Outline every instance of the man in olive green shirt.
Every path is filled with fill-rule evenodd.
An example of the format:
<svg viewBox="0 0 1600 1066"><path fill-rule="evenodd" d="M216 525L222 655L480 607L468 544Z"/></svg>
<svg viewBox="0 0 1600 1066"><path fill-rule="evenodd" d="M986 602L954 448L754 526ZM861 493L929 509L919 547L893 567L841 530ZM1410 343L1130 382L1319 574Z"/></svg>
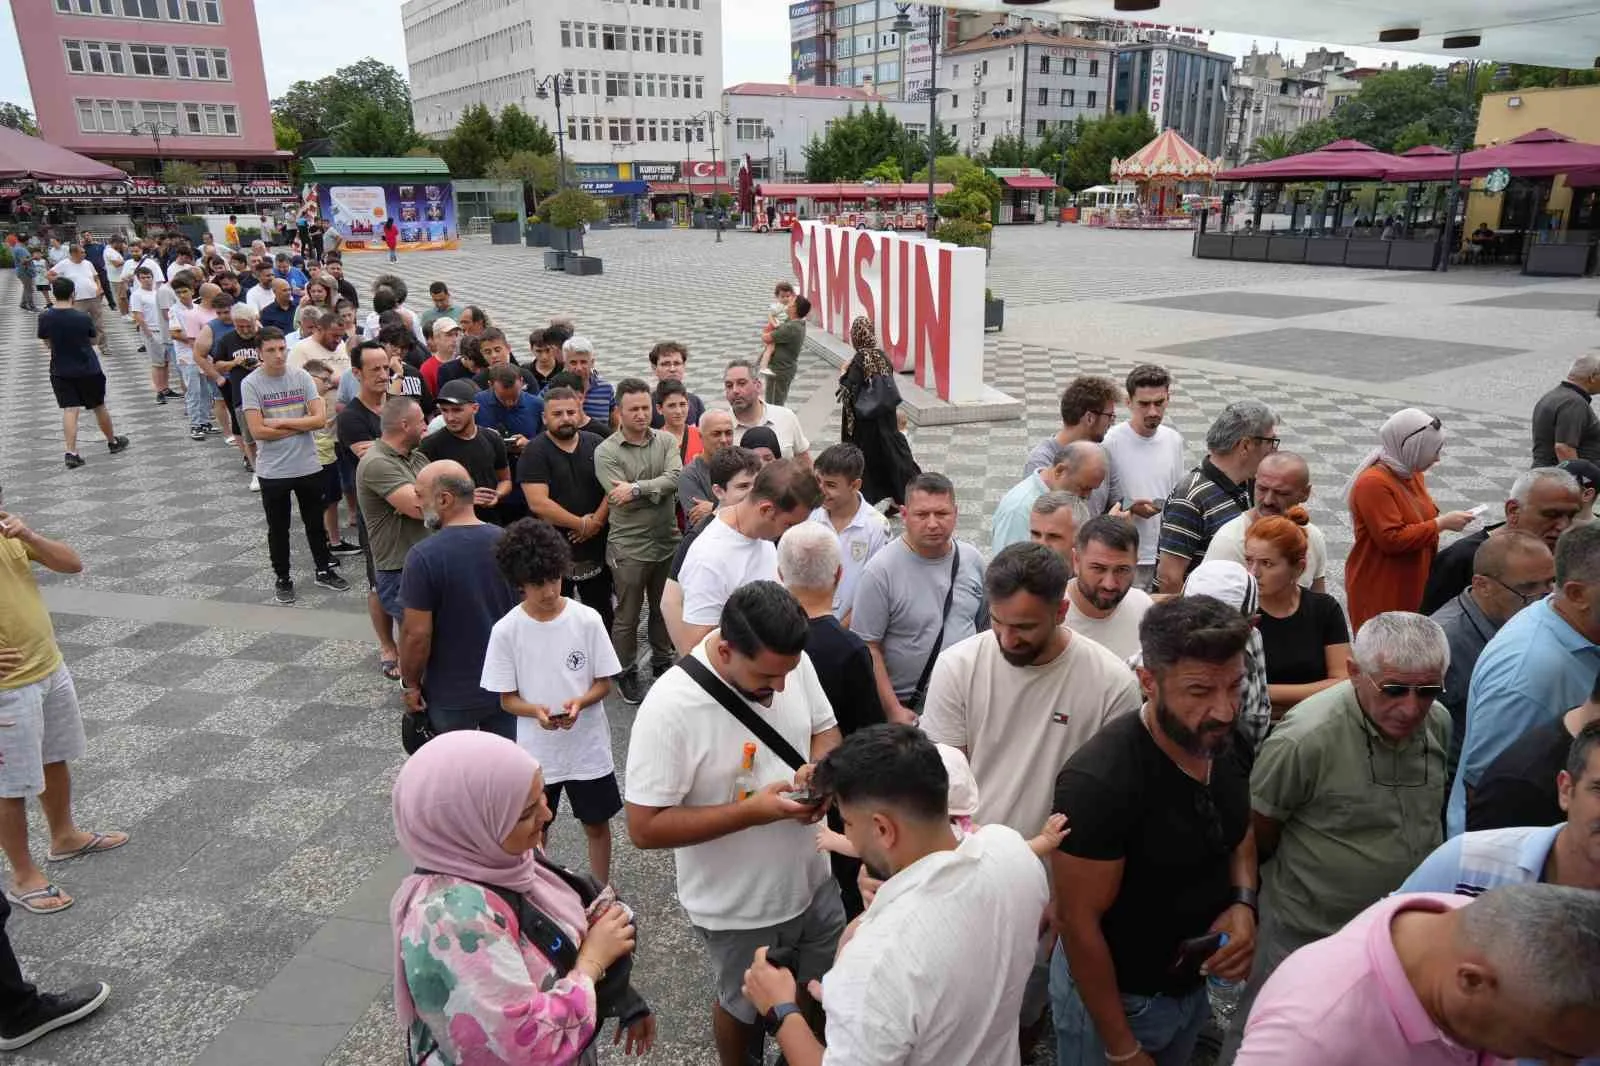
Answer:
<svg viewBox="0 0 1600 1066"><path fill-rule="evenodd" d="M638 647L638 624L642 606L649 604L648 630L653 677L658 677L673 665L675 655L661 610L661 596L680 537L676 516L677 488L682 468L677 442L668 432L651 428L653 405L649 388L641 379L627 378L616 385L617 431L597 447L594 458L596 476L611 501L606 555L618 601L611 632L614 649L624 668L617 685L626 703L637 704L642 698L642 686L635 664Z"/></svg>
<svg viewBox="0 0 1600 1066"><path fill-rule="evenodd" d="M1246 996L1237 1017L1247 1017L1257 991L1291 952L1332 934L1373 903L1396 890L1443 839L1439 810L1450 783L1444 771L1452 720L1439 700L1449 655L1447 636L1430 617L1391 611L1371 618L1356 635L1349 670L1352 678L1298 703L1263 742L1251 775L1252 817L1262 877L1256 953ZM1219 1066L1232 1062L1245 1026L1234 1026L1217 1060Z"/></svg>
<svg viewBox="0 0 1600 1066"><path fill-rule="evenodd" d="M372 582L385 612L398 623L404 616L400 595L401 574L408 551L432 532L424 523L420 498L415 489L416 475L430 460L418 448L427 424L415 399L404 396L390 396L381 411L381 435L360 459L356 473L357 500L366 532Z"/></svg>
<svg viewBox="0 0 1600 1066"><path fill-rule="evenodd" d="M765 391L766 402L782 406L787 405L787 394L798 369L799 358L806 336L806 318L810 310L810 302L804 297L796 297L789 305L789 318L772 331L773 353L767 366L772 376L768 378Z"/></svg>

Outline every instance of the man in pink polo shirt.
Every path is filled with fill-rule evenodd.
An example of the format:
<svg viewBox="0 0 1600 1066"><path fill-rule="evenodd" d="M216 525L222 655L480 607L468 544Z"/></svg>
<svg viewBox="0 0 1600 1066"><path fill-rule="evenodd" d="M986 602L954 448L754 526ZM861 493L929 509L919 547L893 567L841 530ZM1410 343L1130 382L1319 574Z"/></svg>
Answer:
<svg viewBox="0 0 1600 1066"><path fill-rule="evenodd" d="M1334 935L1295 952L1266 983L1249 1018L1236 1066L1486 1066L1519 1058L1568 1065L1600 1054L1600 892L1534 883L1495 889L1478 898L1433 894L1394 895L1372 906Z"/></svg>

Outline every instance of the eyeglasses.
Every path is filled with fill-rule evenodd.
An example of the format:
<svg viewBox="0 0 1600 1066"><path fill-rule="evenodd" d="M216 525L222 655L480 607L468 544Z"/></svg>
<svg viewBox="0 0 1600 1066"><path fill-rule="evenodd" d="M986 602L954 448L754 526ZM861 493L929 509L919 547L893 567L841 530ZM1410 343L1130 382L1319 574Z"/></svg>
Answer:
<svg viewBox="0 0 1600 1066"><path fill-rule="evenodd" d="M1407 434L1400 442L1403 447L1405 442L1427 429L1438 431L1442 429L1442 421L1438 418L1434 416L1428 424L1421 426Z"/></svg>
<svg viewBox="0 0 1600 1066"><path fill-rule="evenodd" d="M1116 417L1116 412L1114 409L1109 411L1103 411L1091 412L1092 416L1108 421L1113 421Z"/></svg>
<svg viewBox="0 0 1600 1066"><path fill-rule="evenodd" d="M1376 748L1371 728L1364 730L1367 745L1371 783L1375 786L1394 789L1414 789L1427 787L1430 782L1431 747L1424 727L1422 734L1421 781L1406 779L1402 774L1402 758L1409 762L1409 744L1405 750L1387 749L1390 774L1386 777L1379 772Z"/></svg>
<svg viewBox="0 0 1600 1066"><path fill-rule="evenodd" d="M1252 439L1262 442L1268 445L1270 451L1275 451L1279 450L1281 443L1281 438L1274 436L1268 436L1254 435Z"/></svg>
<svg viewBox="0 0 1600 1066"><path fill-rule="evenodd" d="M1524 607L1549 594L1554 589L1554 578L1525 584L1534 586L1534 592L1524 592L1520 589L1490 575L1484 575L1488 579L1518 598Z"/></svg>
<svg viewBox="0 0 1600 1066"><path fill-rule="evenodd" d="M1445 691L1442 685L1433 684L1413 685L1393 682L1385 683L1373 682L1375 688L1383 695L1390 698L1397 698L1410 694L1433 700L1439 699Z"/></svg>

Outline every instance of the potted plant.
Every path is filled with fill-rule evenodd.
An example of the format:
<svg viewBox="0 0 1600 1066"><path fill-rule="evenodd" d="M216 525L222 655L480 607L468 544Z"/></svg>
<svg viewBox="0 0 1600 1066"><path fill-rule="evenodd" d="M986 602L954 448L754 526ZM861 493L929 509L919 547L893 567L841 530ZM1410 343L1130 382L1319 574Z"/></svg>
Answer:
<svg viewBox="0 0 1600 1066"><path fill-rule="evenodd" d="M525 245L532 248L551 246L551 226L538 214L529 217L524 230Z"/></svg>
<svg viewBox="0 0 1600 1066"><path fill-rule="evenodd" d="M605 209L599 201L582 190L569 188L544 201L544 212L553 228L552 248L546 252L546 269L565 269L569 274L582 275L599 274L604 272L600 258L583 255L582 248L582 228L585 223L591 223L604 216ZM570 243L563 248L561 238Z"/></svg>
<svg viewBox="0 0 1600 1066"><path fill-rule="evenodd" d="M491 231L491 242L497 245L518 243L519 237L519 213L515 211L500 210L492 212Z"/></svg>
<svg viewBox="0 0 1600 1066"><path fill-rule="evenodd" d="M671 227L671 205L661 204L652 209L647 205L641 209L636 226L641 229L666 229Z"/></svg>
<svg viewBox="0 0 1600 1066"><path fill-rule="evenodd" d="M992 330L1003 331L1005 304L1004 298L995 298L991 289L985 288L985 303L984 326L985 331Z"/></svg>

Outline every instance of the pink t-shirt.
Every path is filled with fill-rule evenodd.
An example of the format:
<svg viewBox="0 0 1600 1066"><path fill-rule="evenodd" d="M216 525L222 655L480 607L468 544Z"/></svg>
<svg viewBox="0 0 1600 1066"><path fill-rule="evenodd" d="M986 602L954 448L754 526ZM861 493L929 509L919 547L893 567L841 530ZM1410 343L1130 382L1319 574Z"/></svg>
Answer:
<svg viewBox="0 0 1600 1066"><path fill-rule="evenodd" d="M1471 903L1470 897L1438 894L1393 895L1366 909L1336 934L1297 951L1276 970L1261 991L1249 1017L1235 1066L1496 1066L1510 1061L1462 1048L1443 1033L1425 1011L1405 975L1388 930L1395 913L1405 910L1443 911Z"/></svg>

